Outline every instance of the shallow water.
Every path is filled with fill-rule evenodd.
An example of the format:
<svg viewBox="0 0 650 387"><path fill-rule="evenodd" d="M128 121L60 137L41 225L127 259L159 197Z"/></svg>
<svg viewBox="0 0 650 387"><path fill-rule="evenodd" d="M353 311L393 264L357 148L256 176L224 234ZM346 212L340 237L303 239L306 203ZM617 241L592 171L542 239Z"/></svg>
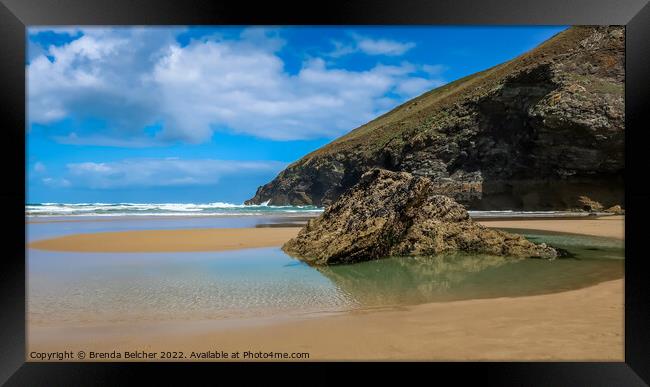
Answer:
<svg viewBox="0 0 650 387"><path fill-rule="evenodd" d="M399 257L350 265L315 269L286 255L278 248L249 249L236 251L189 253L77 253L28 250L28 315L31 323L40 326L151 320L216 319L239 317L300 315L360 308L386 307L439 301L531 295L576 289L623 276L624 252L622 241L605 238L531 231L524 231L524 235L537 242L544 242L569 250L576 257L552 261L457 254L433 257Z"/></svg>

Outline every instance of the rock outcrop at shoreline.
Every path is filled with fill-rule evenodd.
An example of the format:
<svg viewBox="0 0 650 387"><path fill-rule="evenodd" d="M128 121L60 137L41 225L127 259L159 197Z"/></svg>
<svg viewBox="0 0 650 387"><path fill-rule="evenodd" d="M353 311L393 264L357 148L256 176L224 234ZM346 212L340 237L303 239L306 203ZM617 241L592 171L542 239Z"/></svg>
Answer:
<svg viewBox="0 0 650 387"><path fill-rule="evenodd" d="M625 210L619 205L615 205L611 207L604 210L604 212L605 212L617 215L623 215L625 214Z"/></svg>
<svg viewBox="0 0 650 387"><path fill-rule="evenodd" d="M474 222L464 207L447 196L439 195L439 191L431 179L404 172L395 172L379 169L375 169L364 174L357 185L343 195L317 218L310 220L297 236L283 246L284 251L311 264L320 265L343 264L377 259L389 256L425 256L458 251L502 256L531 257L555 259L558 251L544 244L536 245L521 236L487 228Z"/></svg>
<svg viewBox="0 0 650 387"><path fill-rule="evenodd" d="M596 212L603 211L604 209L603 205L600 203L586 196L580 196L577 201L579 205L582 210L590 212Z"/></svg>
<svg viewBox="0 0 650 387"><path fill-rule="evenodd" d="M616 205L624 206L624 26L580 26L567 29L525 54L505 63L458 80L417 97L293 163L268 184L261 186L247 204L296 205L328 206L358 181L364 173L374 168L408 172L430 178L438 190L471 209L486 210L583 210L582 195L607 208Z"/></svg>

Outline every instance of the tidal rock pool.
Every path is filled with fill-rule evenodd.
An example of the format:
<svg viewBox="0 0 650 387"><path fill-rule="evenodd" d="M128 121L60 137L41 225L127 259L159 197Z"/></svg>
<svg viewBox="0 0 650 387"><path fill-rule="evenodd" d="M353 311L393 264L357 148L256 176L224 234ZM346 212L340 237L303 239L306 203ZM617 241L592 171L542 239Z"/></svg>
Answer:
<svg viewBox="0 0 650 387"><path fill-rule="evenodd" d="M394 257L368 262L319 268L314 268L283 253L279 247L221 252L179 253L77 253L28 250L28 319L35 326L60 326L135 321L190 320L240 318L267 316L299 316L364 308L389 307L422 303L493 297L513 297L557 292L589 286L604 281L623 277L624 266L624 241L606 238L523 230L508 230L522 234L535 242L543 242L572 252L571 258L553 260L519 259L492 256L455 254L430 257Z"/></svg>

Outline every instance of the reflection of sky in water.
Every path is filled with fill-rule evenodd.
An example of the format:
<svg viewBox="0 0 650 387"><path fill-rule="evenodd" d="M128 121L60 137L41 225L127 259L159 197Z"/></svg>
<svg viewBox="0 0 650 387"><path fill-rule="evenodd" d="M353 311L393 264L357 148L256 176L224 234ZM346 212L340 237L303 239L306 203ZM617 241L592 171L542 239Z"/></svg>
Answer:
<svg viewBox="0 0 650 387"><path fill-rule="evenodd" d="M578 288L606 280L623 277L623 242L605 238L563 235L533 232L528 236L540 243L544 241L569 250L576 255L574 259L549 261L532 259L516 260L502 257L458 255L411 258L392 258L358 264L315 269L286 255L278 248L267 248L220 252L184 253L75 253L28 250L29 282L29 316L35 324L142 320L201 319L298 314L366 307L401 305L438 301L537 294Z"/></svg>
<svg viewBox="0 0 650 387"><path fill-rule="evenodd" d="M29 250L29 308L35 321L96 320L105 321L139 319L214 318L269 314L269 310L279 313L291 311L304 312L347 308L346 300L329 281L307 265L294 260L277 249L264 248L214 253L162 253L130 254L45 252L36 250Z"/></svg>

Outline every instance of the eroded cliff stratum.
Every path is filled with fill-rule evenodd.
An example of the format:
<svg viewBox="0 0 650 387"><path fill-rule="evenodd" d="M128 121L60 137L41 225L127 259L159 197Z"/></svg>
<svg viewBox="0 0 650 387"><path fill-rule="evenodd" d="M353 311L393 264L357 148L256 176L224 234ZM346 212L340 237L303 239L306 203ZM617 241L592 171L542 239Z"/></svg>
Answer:
<svg viewBox="0 0 650 387"><path fill-rule="evenodd" d="M471 209L518 209L533 210L581 208L580 196L587 196L607 207L623 203L624 141L624 27L572 27L555 36L529 52L512 60L430 91L399 106L391 111L335 140L290 165L268 184L261 186L247 204L258 204L268 201L272 205L328 205L356 183L364 172L377 167L393 171L404 171L431 178L440 193L450 196Z"/></svg>

